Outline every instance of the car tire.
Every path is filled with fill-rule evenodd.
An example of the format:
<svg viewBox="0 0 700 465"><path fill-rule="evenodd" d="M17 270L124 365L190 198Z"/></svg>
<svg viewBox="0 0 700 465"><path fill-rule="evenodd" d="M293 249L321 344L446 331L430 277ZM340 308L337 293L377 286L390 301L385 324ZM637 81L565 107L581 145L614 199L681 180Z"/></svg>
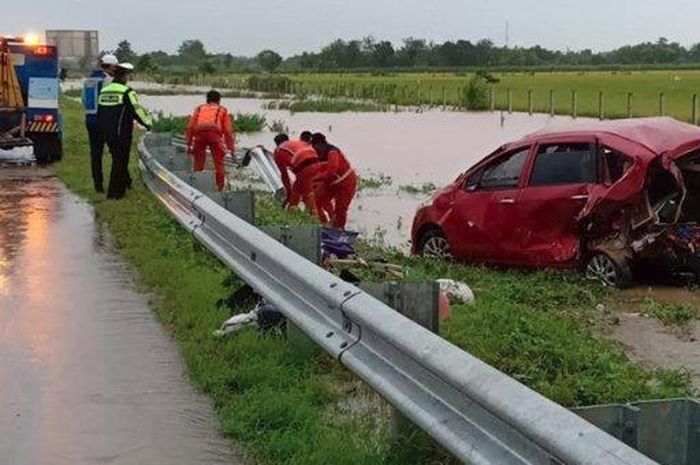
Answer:
<svg viewBox="0 0 700 465"><path fill-rule="evenodd" d="M38 164L46 164L58 161L62 158L63 147L61 135L58 133L47 133L45 134L32 134L30 137L34 145L34 152Z"/></svg>
<svg viewBox="0 0 700 465"><path fill-rule="evenodd" d="M607 253L598 251L592 254L585 263L583 271L586 279L598 282L605 286L616 287L622 289L629 287L632 280L632 272L627 260Z"/></svg>
<svg viewBox="0 0 700 465"><path fill-rule="evenodd" d="M430 257L441 258L450 260L453 258L450 245L445 235L440 229L434 228L435 229L430 229L423 233L419 240L418 247L418 255L425 257Z"/></svg>

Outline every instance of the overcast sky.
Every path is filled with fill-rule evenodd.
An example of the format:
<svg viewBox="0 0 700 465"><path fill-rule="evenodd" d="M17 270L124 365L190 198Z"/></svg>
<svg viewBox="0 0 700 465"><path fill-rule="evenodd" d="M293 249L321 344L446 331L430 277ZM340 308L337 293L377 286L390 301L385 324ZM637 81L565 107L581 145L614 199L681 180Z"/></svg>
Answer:
<svg viewBox="0 0 700 465"><path fill-rule="evenodd" d="M119 40L127 38L138 53L158 49L173 52L183 40L197 38L203 41L208 51L226 51L238 55L252 55L268 47L286 56L304 51L315 51L336 38L359 38L368 35L398 43L404 38L411 36L435 41L489 38L499 44L504 44L506 20L510 25L510 44L524 46L539 44L549 48L606 50L627 44L655 40L662 36L685 45L700 42L700 0L500 0L485 1L463 0L189 0L126 0L110 1L70 0L20 0L5 8L0 16L0 33L20 33L27 30L62 29L97 29L100 33L100 49L113 49Z"/></svg>

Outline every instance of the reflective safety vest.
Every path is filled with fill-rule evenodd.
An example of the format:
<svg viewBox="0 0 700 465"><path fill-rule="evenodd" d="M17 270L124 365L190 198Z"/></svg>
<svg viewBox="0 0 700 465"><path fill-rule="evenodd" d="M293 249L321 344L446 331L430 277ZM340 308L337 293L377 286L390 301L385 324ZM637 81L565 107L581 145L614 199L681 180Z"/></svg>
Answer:
<svg viewBox="0 0 700 465"><path fill-rule="evenodd" d="M225 131L225 118L228 118L228 111L220 105L216 104L205 104L196 108L196 109L193 115L193 130L196 132L208 130L217 130L221 132Z"/></svg>
<svg viewBox="0 0 700 465"><path fill-rule="evenodd" d="M150 115L140 103L137 95L134 90L124 84L116 82L113 82L108 85L103 87L98 99L98 118L101 129L107 140L118 138L131 137L133 133L133 121L135 120L145 128L150 129L152 122Z"/></svg>
<svg viewBox="0 0 700 465"><path fill-rule="evenodd" d="M82 101L88 121L97 120L98 104L99 95L103 87L110 84L112 80L110 76L100 69L96 69L84 80L83 84Z"/></svg>
<svg viewBox="0 0 700 465"><path fill-rule="evenodd" d="M297 176L310 166L319 163L319 159L318 155L311 145L301 140L292 140L280 145L280 149L288 152L291 154L290 167L293 173Z"/></svg>
<svg viewBox="0 0 700 465"><path fill-rule="evenodd" d="M190 118L186 131L187 144L191 147L198 133L211 132L215 132L222 136L228 149L232 151L235 149L234 133L234 129L232 121L228 111L225 107L215 103L208 103L197 107Z"/></svg>

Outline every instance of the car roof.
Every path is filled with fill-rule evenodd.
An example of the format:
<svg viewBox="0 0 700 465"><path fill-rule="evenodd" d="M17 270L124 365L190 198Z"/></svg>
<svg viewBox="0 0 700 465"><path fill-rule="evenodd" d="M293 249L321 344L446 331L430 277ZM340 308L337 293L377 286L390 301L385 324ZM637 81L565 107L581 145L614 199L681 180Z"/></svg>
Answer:
<svg viewBox="0 0 700 465"><path fill-rule="evenodd" d="M530 142L546 137L560 135L572 136L579 135L612 134L639 144L645 147L655 154L660 155L674 150L686 145L695 143L700 144L700 127L685 123L669 117L655 117L651 118L641 118L603 121L587 121L559 127L544 129L531 134L522 139L517 143Z"/></svg>

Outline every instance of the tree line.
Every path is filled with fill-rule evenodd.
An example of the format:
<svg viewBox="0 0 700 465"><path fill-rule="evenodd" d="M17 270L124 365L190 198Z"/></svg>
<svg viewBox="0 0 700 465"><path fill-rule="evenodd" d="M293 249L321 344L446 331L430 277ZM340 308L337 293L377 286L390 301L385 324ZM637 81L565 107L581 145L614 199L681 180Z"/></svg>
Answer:
<svg viewBox="0 0 700 465"><path fill-rule="evenodd" d="M590 67L622 65L665 65L700 64L700 43L686 47L662 37L656 41L624 46L610 51L597 52L587 49L576 51L549 50L540 46L524 47L499 46L487 39L474 42L467 40L448 41L440 43L430 42L423 39L407 38L398 47L388 41L367 37L359 40L336 40L324 47L318 52L305 52L285 59L273 50L264 50L254 57L236 56L229 53L212 54L207 52L202 42L195 39L185 41L179 46L177 54L155 51L139 55L132 50L131 45L127 40L120 42L115 52L119 60L132 62L142 71L196 71L206 74L218 72L294 71L320 71L463 68Z"/></svg>

